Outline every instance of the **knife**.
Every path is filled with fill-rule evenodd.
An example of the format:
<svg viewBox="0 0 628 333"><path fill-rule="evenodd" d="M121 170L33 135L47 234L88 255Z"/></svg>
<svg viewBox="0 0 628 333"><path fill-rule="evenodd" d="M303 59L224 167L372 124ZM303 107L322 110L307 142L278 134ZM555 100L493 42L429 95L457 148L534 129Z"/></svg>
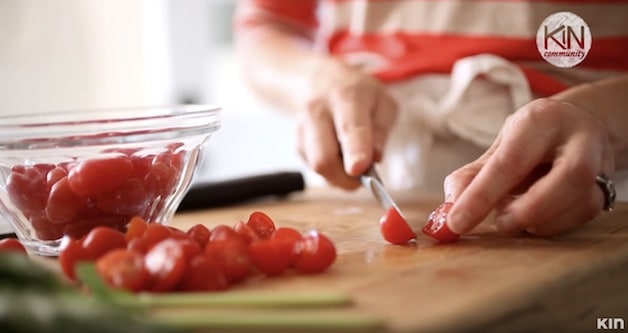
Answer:
<svg viewBox="0 0 628 333"><path fill-rule="evenodd" d="M385 188L373 164L360 178L360 180L363 186L369 190L382 207L386 210L392 207L403 217L403 215L399 207L392 198Z"/></svg>
<svg viewBox="0 0 628 333"><path fill-rule="evenodd" d="M178 208L178 212L193 210L232 205L266 197L283 197L295 192L303 191L305 187L304 176L299 172L272 172L274 173L261 174L219 181L199 183L193 184L182 200Z"/></svg>

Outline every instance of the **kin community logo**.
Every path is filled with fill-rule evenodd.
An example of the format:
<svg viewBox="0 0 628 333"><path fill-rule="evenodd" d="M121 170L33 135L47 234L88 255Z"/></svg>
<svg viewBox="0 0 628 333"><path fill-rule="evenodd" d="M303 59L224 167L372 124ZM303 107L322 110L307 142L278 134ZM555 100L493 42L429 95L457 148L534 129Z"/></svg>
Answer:
<svg viewBox="0 0 628 333"><path fill-rule="evenodd" d="M537 48L540 54L546 61L555 66L563 68L576 66L584 60L591 48L592 38L590 28L582 18L570 12L559 12L551 15L544 19L537 32L536 40Z"/></svg>

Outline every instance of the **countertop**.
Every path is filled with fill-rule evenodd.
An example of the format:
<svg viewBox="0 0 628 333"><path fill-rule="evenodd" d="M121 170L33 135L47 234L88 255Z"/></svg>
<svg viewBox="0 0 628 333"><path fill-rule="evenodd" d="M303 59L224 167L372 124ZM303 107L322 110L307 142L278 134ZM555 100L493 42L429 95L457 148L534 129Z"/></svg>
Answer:
<svg viewBox="0 0 628 333"><path fill-rule="evenodd" d="M306 276L287 274L279 277L255 279L233 288L242 290L293 291L335 291L349 295L354 302L348 309L330 310L363 315L382 321L382 331L393 332L557 332L591 332L597 329L598 318L628 318L628 203L618 203L614 212L600 214L597 219L572 232L550 239L523 236L511 237L497 234L487 220L471 234L463 237L455 244L439 244L421 235L414 244L405 246L390 245L379 234L378 221L383 211L365 191L349 192L318 187L279 200L258 201L234 206L175 214L173 225L185 229L199 222L209 226L221 224L232 225L256 210L262 210L271 216L278 226L291 226L303 231L316 229L328 235L336 244L339 256L333 266L323 274ZM417 228L424 223L429 212L439 204L441 199L433 196L411 196L395 195L407 219Z"/></svg>

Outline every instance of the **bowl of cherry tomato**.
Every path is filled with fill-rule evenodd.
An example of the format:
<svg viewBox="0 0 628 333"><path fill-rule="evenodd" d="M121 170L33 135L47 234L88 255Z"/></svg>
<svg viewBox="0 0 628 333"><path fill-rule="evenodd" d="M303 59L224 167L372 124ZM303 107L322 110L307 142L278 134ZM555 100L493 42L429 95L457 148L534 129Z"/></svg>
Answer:
<svg viewBox="0 0 628 333"><path fill-rule="evenodd" d="M170 107L153 107L66 111L56 113L19 115L0 117L0 213L6 217L20 240L30 252L45 255L58 256L63 236L79 239L99 225L123 231L128 221L136 215L148 221L168 224L189 187L206 142L220 127L220 107L198 105L183 105Z"/></svg>

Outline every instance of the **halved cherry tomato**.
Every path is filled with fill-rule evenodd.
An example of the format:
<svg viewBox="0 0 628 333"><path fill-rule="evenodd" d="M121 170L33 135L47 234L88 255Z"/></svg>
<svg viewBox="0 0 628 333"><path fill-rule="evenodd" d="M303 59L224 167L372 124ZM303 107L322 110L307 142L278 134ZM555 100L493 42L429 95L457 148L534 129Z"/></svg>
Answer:
<svg viewBox="0 0 628 333"><path fill-rule="evenodd" d="M298 254L298 258L294 266L299 273L306 274L311 274L321 272L325 270L333 264L337 256L336 248L330 239L323 234L316 231L312 231L305 235L303 239L296 244L296 250Z"/></svg>
<svg viewBox="0 0 628 333"><path fill-rule="evenodd" d="M112 154L111 156L101 157L81 161L77 166L69 171L68 178L70 188L77 194L83 197L87 197L96 196L113 190L118 187L132 175L133 171L133 164L127 155L120 154Z"/></svg>
<svg viewBox="0 0 628 333"><path fill-rule="evenodd" d="M137 292L146 288L149 276L148 272L144 265L144 256L140 253L123 249L115 249L108 252L96 261L95 265L98 273L109 286L133 292Z"/></svg>
<svg viewBox="0 0 628 333"><path fill-rule="evenodd" d="M216 261L220 266L226 277L229 282L237 282L243 280L249 276L252 267L247 245L243 242L230 239L214 241L207 242L204 255Z"/></svg>
<svg viewBox="0 0 628 333"><path fill-rule="evenodd" d="M185 271L188 261L185 255L182 244L178 240L172 239L165 239L151 248L145 256L144 262L145 266L150 274L149 290L157 292L162 292L172 290L180 281Z"/></svg>
<svg viewBox="0 0 628 333"><path fill-rule="evenodd" d="M205 247L209 240L211 232L205 225L201 224L196 224L189 228L187 232L188 236L196 242L201 248L205 248Z"/></svg>
<svg viewBox="0 0 628 333"><path fill-rule="evenodd" d="M447 219L447 215L453 204L454 203L449 202L445 202L438 206L428 217L427 223L422 230L425 234L434 238L440 242L445 243L453 242L457 240L460 236L449 229L446 223Z"/></svg>
<svg viewBox="0 0 628 333"><path fill-rule="evenodd" d="M255 211L251 213L247 221L247 225L251 227L262 239L269 239L276 228L274 221L268 215L263 212L259 211Z"/></svg>
<svg viewBox="0 0 628 333"><path fill-rule="evenodd" d="M416 234L410 227L405 219L401 215L398 210L391 206L380 219L380 231L384 239L393 244L400 245L406 244L411 240L416 238Z"/></svg>
<svg viewBox="0 0 628 333"><path fill-rule="evenodd" d="M137 216L131 218L126 226L125 237L125 241L129 242L134 239L142 236L146 230L148 226L147 221L141 217Z"/></svg>
<svg viewBox="0 0 628 333"><path fill-rule="evenodd" d="M97 259L111 250L121 248L126 248L126 242L124 238L124 234L118 231L108 227L98 226L93 229L87 234L82 242L83 247L92 259Z"/></svg>
<svg viewBox="0 0 628 333"><path fill-rule="evenodd" d="M282 242L278 242L270 239L265 239L251 243L248 248L250 259L253 264L258 270L267 275L272 276L280 275L289 268L292 260L293 254L287 251Z"/></svg>
<svg viewBox="0 0 628 333"><path fill-rule="evenodd" d="M191 260L185 272L178 287L179 290L186 291L214 291L227 289L229 285L227 278L216 261L201 255L191 258Z"/></svg>
<svg viewBox="0 0 628 333"><path fill-rule="evenodd" d="M21 242L17 239L15 238L6 238L1 240L0 241L0 252L6 251L7 252L17 252L25 254L27 254L27 252L25 248Z"/></svg>
<svg viewBox="0 0 628 333"><path fill-rule="evenodd" d="M245 243L249 244L254 241L260 240L261 238L260 237L249 225L242 221L238 221L234 226L233 230L235 230L237 234L239 234L244 241Z"/></svg>
<svg viewBox="0 0 628 333"><path fill-rule="evenodd" d="M87 251L79 240L75 240L70 238L64 238L65 242L60 252L58 259L61 268L65 276L69 279L73 281L76 279L75 270L75 266L80 262L92 261L93 259Z"/></svg>

